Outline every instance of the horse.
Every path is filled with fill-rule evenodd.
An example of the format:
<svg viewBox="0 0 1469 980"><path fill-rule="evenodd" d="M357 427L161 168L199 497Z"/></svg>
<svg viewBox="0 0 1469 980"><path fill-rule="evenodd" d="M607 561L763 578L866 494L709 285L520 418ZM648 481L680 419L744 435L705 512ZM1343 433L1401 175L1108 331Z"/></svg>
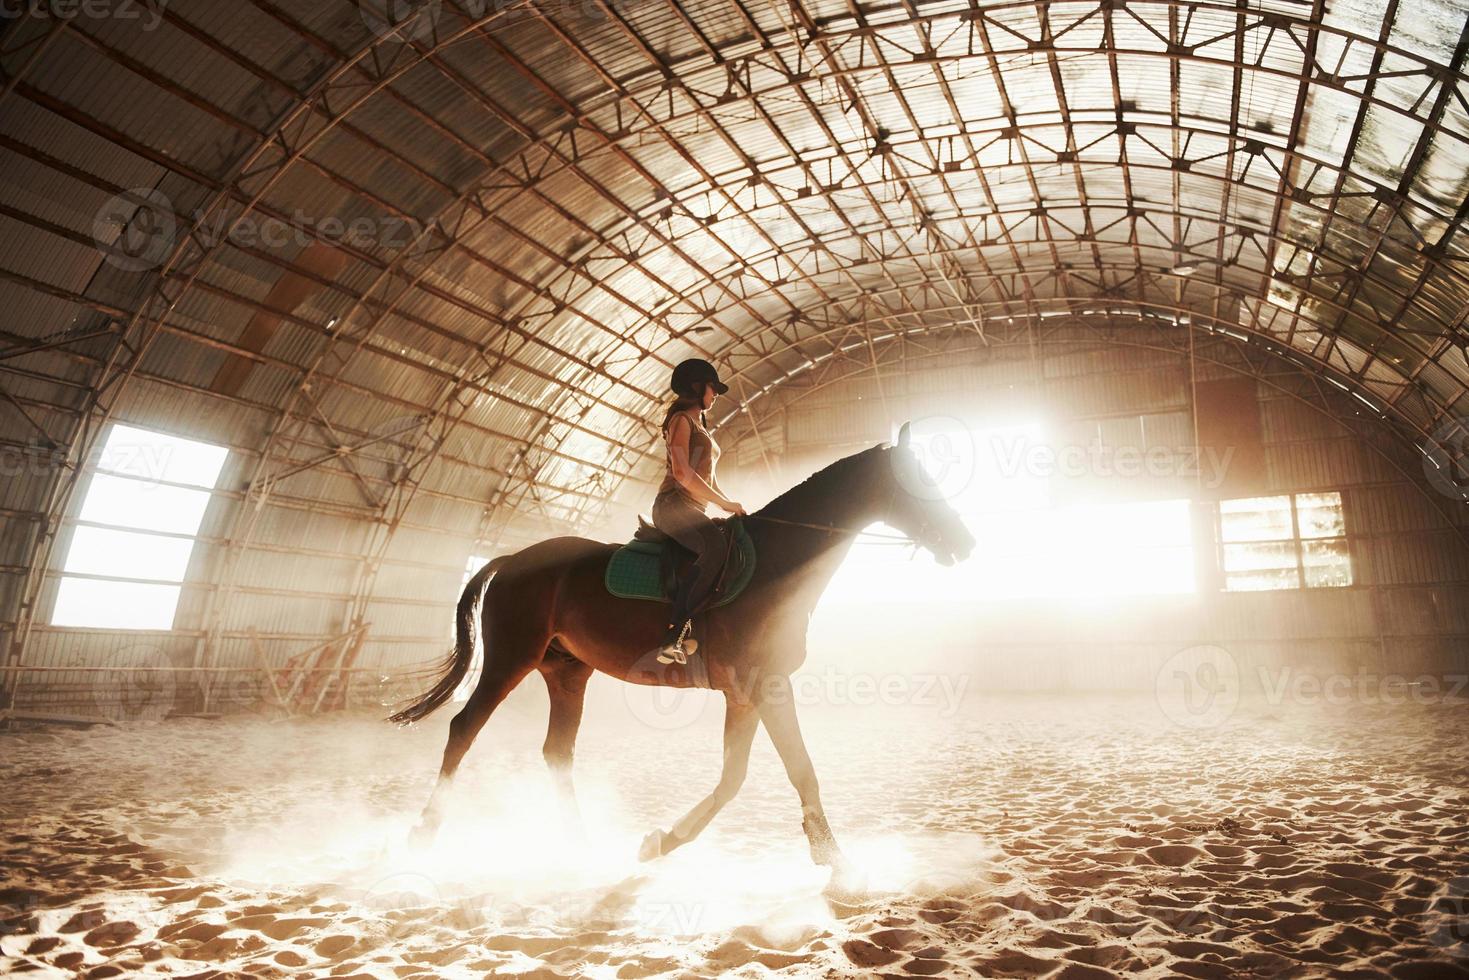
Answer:
<svg viewBox="0 0 1469 980"><path fill-rule="evenodd" d="M667 608L661 603L614 597L604 585L604 572L617 545L571 536L549 539L492 560L469 580L457 605L456 642L434 687L388 719L403 726L418 721L448 701L469 672L474 654L475 607L480 605L485 655L480 679L462 710L452 719L439 777L411 839L420 847L434 838L454 776L470 745L495 709L534 669L542 675L550 695L549 725L542 752L569 813L577 812L570 773L587 682L595 670L630 683L711 688L725 694L723 769L715 789L666 830L654 828L641 843L639 858L649 861L693 841L742 786L755 731L763 722L797 793L812 860L837 872L848 866L822 808L817 777L798 724L789 676L803 664L808 621L824 589L861 531L875 522L887 523L949 566L970 556L976 542L952 507L929 491L905 422L895 444L882 443L828 465L744 519L757 556L755 572L734 602L700 612L701 647L688 666L658 664L651 653L663 637Z"/></svg>

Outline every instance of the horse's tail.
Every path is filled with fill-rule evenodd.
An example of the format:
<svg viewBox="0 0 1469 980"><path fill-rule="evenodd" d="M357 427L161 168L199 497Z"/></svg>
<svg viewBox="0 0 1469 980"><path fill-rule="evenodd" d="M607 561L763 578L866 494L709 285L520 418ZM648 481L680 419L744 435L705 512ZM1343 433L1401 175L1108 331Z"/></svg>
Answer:
<svg viewBox="0 0 1469 980"><path fill-rule="evenodd" d="M406 725L421 720L448 701L468 673L473 662L476 644L476 613L488 581L510 556L500 556L490 561L467 582L457 605L455 646L439 668L440 678L432 688L409 705L391 715L388 720L400 725Z"/></svg>

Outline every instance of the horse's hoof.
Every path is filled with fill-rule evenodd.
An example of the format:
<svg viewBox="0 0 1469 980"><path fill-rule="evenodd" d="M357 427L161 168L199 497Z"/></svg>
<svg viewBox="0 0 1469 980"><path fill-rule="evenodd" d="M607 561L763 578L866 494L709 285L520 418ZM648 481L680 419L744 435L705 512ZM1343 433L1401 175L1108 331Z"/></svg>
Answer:
<svg viewBox="0 0 1469 980"><path fill-rule="evenodd" d="M409 847L415 851L422 851L431 848L436 840L437 828L433 826L420 823L413 828L409 835L408 842Z"/></svg>
<svg viewBox="0 0 1469 980"><path fill-rule="evenodd" d="M664 853L663 847L664 833L660 830L654 828L643 840L639 848L638 857L640 861L645 862L661 857Z"/></svg>
<svg viewBox="0 0 1469 980"><path fill-rule="evenodd" d="M826 887L823 891L828 897L850 901L858 899L868 891L867 876L843 857L831 864L831 874Z"/></svg>

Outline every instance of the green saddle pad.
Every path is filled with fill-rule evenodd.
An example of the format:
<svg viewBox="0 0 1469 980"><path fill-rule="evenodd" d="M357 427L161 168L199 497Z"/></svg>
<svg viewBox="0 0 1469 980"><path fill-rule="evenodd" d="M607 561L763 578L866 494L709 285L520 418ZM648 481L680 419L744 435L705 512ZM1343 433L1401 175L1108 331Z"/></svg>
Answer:
<svg viewBox="0 0 1469 980"><path fill-rule="evenodd" d="M609 560L605 574L605 584L608 592L617 597L667 602L661 576L661 559L663 544L638 540L633 540L619 548ZM743 565L720 598L710 608L722 606L734 600L745 589L754 573L756 556L753 543L746 532L743 521L734 521L736 545L743 555Z"/></svg>

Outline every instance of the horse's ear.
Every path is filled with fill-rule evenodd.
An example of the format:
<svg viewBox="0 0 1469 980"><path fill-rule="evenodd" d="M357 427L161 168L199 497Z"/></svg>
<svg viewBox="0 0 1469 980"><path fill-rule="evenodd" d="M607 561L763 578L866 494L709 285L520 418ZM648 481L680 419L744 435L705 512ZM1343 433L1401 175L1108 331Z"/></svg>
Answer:
<svg viewBox="0 0 1469 980"><path fill-rule="evenodd" d="M911 434L911 422L904 422L899 431L896 445L900 448L905 448L909 445Z"/></svg>

